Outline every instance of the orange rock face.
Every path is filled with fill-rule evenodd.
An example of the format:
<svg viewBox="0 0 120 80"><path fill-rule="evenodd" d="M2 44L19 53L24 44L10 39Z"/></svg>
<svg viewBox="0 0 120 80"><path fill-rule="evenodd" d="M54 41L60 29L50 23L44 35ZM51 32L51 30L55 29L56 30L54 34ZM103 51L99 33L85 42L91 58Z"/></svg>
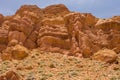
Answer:
<svg viewBox="0 0 120 80"><path fill-rule="evenodd" d="M7 46L8 42L8 31L6 30L0 30L0 51L4 50Z"/></svg>
<svg viewBox="0 0 120 80"><path fill-rule="evenodd" d="M117 54L113 51L108 49L103 49L105 50L100 50L92 56L93 59L102 61L110 63L114 62L117 58Z"/></svg>
<svg viewBox="0 0 120 80"><path fill-rule="evenodd" d="M86 13L70 12L66 6L62 4L57 4L59 5L52 5L42 9L34 5L23 5L14 15L5 17L5 16L0 15L0 26L1 24L0 33L0 51L3 51L8 46L20 43L27 48L30 49L38 48L38 47L42 50L53 52L58 52L70 55L78 56L82 55L84 57L89 57L95 53L99 50L103 48L106 48L114 50L117 54L118 53L120 52L120 17L116 16L112 18L106 19L101 19L97 18L91 14L90 13Z"/></svg>
<svg viewBox="0 0 120 80"><path fill-rule="evenodd" d="M1 13L0 16L0 27L1 25L2 24L4 20L4 17Z"/></svg>

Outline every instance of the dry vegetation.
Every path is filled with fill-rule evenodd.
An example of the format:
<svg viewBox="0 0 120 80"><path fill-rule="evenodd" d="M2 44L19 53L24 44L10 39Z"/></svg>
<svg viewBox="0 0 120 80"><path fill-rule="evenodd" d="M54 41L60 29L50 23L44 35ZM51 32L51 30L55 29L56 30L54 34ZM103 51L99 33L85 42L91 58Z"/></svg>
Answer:
<svg viewBox="0 0 120 80"><path fill-rule="evenodd" d="M70 56L65 55L57 53L53 53L40 51L37 49L31 51L29 56L23 60L2 61L0 61L0 74L3 74L8 71L12 71L17 72L17 74L22 78L20 79L27 80L120 80L120 63L119 64L110 64L103 62L92 60L91 60L88 58L81 58L81 59L76 57ZM119 59L118 61L120 62L120 57Z"/></svg>

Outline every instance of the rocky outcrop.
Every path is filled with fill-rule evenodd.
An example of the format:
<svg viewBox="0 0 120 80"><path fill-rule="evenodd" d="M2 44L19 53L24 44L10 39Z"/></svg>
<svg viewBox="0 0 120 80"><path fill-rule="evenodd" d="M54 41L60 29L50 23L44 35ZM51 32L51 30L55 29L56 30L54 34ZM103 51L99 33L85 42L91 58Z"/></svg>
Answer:
<svg viewBox="0 0 120 80"><path fill-rule="evenodd" d="M11 53L13 59L21 60L28 56L29 52L29 50L26 50L28 49L20 45L16 45L16 46L12 48Z"/></svg>
<svg viewBox="0 0 120 80"><path fill-rule="evenodd" d="M18 42L22 42L24 46L30 49L36 48L37 46L36 42L37 40L37 33L36 35L39 25L38 27L37 24L38 23L42 20L42 16L43 14L41 10L41 9L36 6L32 5L34 6L30 5L25 5L21 7L11 19L7 21L7 23L9 27L8 30L9 28L9 33L8 38L9 42L14 39L18 40ZM35 27L37 26L37 28Z"/></svg>
<svg viewBox="0 0 120 80"><path fill-rule="evenodd" d="M43 20L42 19L40 30L39 29L38 41L37 42L39 47L43 49L44 47L44 50L50 51L54 51L51 49L56 47L59 48L58 52L60 52L60 49L64 49L69 50L70 48L70 41L68 37L67 29L64 24L65 24L63 17L57 17L55 18L49 19L47 18Z"/></svg>
<svg viewBox="0 0 120 80"><path fill-rule="evenodd" d="M18 44L17 44L16 40L15 40L10 43L14 46L8 47L2 52L1 59L4 60L13 60L11 59L21 60L27 57L29 53L29 50L23 46Z"/></svg>
<svg viewBox="0 0 120 80"><path fill-rule="evenodd" d="M71 51L70 55L78 55L76 56L80 55L78 53L82 54L84 57L90 57L95 50L92 49L92 48L97 46L95 45L96 46L92 45L94 44L94 41L92 40L97 40L97 36L93 33L92 32L92 28L93 28L95 27L91 25L94 25L96 22L97 18L96 18L89 14L84 14L84 15L80 13L71 13L67 15L66 15L64 19L65 19L65 23L67 28L70 41L71 45ZM88 23L87 18L90 19L91 19L92 16L93 18L94 19L89 22Z"/></svg>
<svg viewBox="0 0 120 80"><path fill-rule="evenodd" d="M0 31L0 51L4 51L5 48L11 47L11 45L21 44L25 47L29 49L39 48L41 50L53 52L59 52L65 54L76 56L90 57L91 56L98 51L104 48L111 49L118 53L120 52L120 31L119 33L120 27L120 17L118 16L113 17L108 19L101 19L97 18L91 14L89 13L85 13L73 12L69 11L67 7L65 5L61 4L56 4L58 5L52 5L42 9L38 7L35 5L24 5L19 9L17 11L14 15L10 16L6 16L0 15L0 26L1 24ZM8 56L5 57L9 58Z"/></svg>
<svg viewBox="0 0 120 80"><path fill-rule="evenodd" d="M0 51L4 50L7 46L8 42L8 31L6 30L0 30Z"/></svg>
<svg viewBox="0 0 120 80"><path fill-rule="evenodd" d="M96 28L101 30L102 31L101 36L101 41L105 41L104 42L105 45L101 45L107 48L115 50L115 52L119 53L120 51L120 44L119 46L120 42L119 39L120 41L120 31L119 33L120 27L120 21L116 19L112 18L110 19L106 19L104 20L100 19L95 26Z"/></svg>
<svg viewBox="0 0 120 80"><path fill-rule="evenodd" d="M43 9L44 17L51 18L60 16L64 16L66 14L70 12L66 6L62 4L58 4L56 5L51 5Z"/></svg>
<svg viewBox="0 0 120 80"><path fill-rule="evenodd" d="M100 50L93 55L92 58L92 59L102 61L109 63L115 62L117 58L117 54L112 50L106 49L102 50Z"/></svg>

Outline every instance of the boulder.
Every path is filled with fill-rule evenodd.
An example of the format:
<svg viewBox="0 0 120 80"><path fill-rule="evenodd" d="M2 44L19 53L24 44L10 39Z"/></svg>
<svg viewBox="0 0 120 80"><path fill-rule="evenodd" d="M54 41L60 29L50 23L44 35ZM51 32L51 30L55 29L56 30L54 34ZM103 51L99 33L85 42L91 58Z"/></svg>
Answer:
<svg viewBox="0 0 120 80"><path fill-rule="evenodd" d="M5 75L0 75L0 80L21 80L19 75L13 71L8 71L8 73L7 71Z"/></svg>
<svg viewBox="0 0 120 80"><path fill-rule="evenodd" d="M29 50L23 46L21 45L16 45L16 47L15 45L11 51L12 58L17 60L21 60L28 56L29 52Z"/></svg>
<svg viewBox="0 0 120 80"><path fill-rule="evenodd" d="M102 61L109 63L111 63L115 61L116 61L117 57L117 55L115 51L108 49L105 49L101 50L97 51L99 52L94 53L94 56L93 54L92 59Z"/></svg>

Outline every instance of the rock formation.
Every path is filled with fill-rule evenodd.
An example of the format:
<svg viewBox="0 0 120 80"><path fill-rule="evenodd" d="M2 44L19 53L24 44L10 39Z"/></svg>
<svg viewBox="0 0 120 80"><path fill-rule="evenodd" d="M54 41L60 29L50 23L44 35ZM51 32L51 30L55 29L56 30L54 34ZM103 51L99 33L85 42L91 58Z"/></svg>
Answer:
<svg viewBox="0 0 120 80"><path fill-rule="evenodd" d="M93 59L102 61L110 63L115 62L117 58L117 54L113 51L108 49L103 49L105 50L100 50L93 55L92 58Z"/></svg>
<svg viewBox="0 0 120 80"><path fill-rule="evenodd" d="M97 18L91 14L89 13L85 13L73 12L69 11L67 7L62 4L57 4L59 5L52 5L42 9L38 7L35 5L24 5L19 9L17 11L14 15L10 16L6 16L0 15L0 51L3 52L11 45L17 44L21 43L24 46L29 49L39 48L41 50L52 52L59 52L65 54L76 56L90 57L91 56L98 51L104 48L112 49L113 50L118 54L120 51L120 31L119 33L120 27L120 17L116 16L112 18L106 19L101 19Z"/></svg>

